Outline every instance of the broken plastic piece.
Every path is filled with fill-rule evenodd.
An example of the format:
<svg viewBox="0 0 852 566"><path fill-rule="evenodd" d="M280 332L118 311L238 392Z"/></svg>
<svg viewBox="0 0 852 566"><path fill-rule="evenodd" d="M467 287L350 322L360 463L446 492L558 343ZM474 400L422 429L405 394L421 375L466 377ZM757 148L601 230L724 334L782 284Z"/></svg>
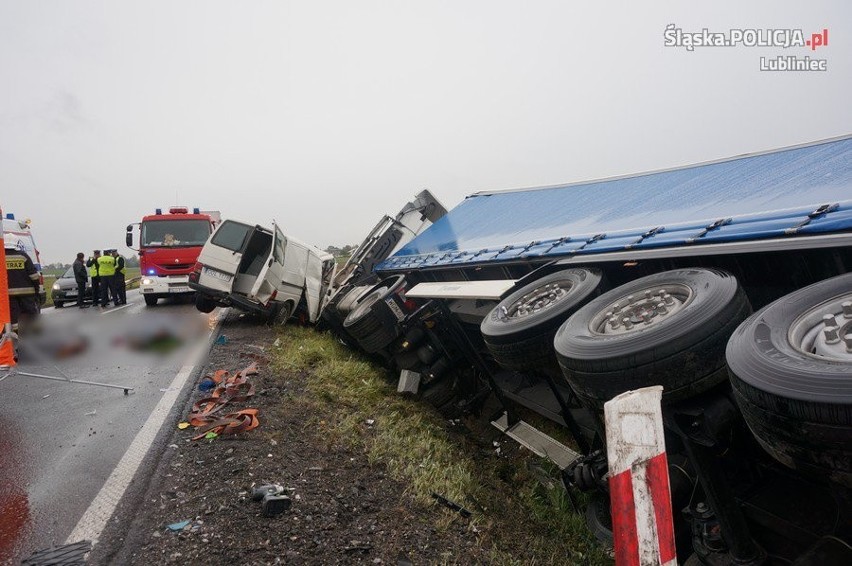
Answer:
<svg viewBox="0 0 852 566"><path fill-rule="evenodd" d="M226 335L222 334L216 339L215 344L218 345L223 345L227 343L228 339Z"/></svg>
<svg viewBox="0 0 852 566"><path fill-rule="evenodd" d="M451 501L444 497L434 492L430 495L440 503L455 511L457 511L461 516L466 518L471 516L471 512L456 503Z"/></svg>
<svg viewBox="0 0 852 566"><path fill-rule="evenodd" d="M288 510L292 503L289 497L285 495L278 495L268 494L263 498L262 505L262 514L267 517L275 516Z"/></svg>
<svg viewBox="0 0 852 566"><path fill-rule="evenodd" d="M181 422L177 425L180 430L183 430L189 427L190 425L190 423L186 422Z"/></svg>
<svg viewBox="0 0 852 566"><path fill-rule="evenodd" d="M267 495L279 495L284 492L284 488L278 484L268 484L253 488L251 497L253 501L260 501Z"/></svg>
<svg viewBox="0 0 852 566"><path fill-rule="evenodd" d="M207 440L212 440L218 437L219 436L216 432L210 431L205 434L203 438Z"/></svg>
<svg viewBox="0 0 852 566"><path fill-rule="evenodd" d="M191 520L186 520L174 523L168 525L167 528L172 531L175 532L182 530L188 525L190 524Z"/></svg>

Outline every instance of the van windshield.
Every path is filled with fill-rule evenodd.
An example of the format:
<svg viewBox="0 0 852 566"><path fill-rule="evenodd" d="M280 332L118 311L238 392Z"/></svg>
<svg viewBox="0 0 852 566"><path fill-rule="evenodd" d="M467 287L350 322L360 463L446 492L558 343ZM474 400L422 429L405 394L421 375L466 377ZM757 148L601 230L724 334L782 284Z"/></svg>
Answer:
<svg viewBox="0 0 852 566"><path fill-rule="evenodd" d="M247 235L253 228L247 225L233 221L227 220L218 229L211 240L213 244L235 252L241 251L244 245Z"/></svg>
<svg viewBox="0 0 852 566"><path fill-rule="evenodd" d="M142 247L173 247L200 246L205 243L210 233L210 223L205 220L152 220L143 222L141 232Z"/></svg>

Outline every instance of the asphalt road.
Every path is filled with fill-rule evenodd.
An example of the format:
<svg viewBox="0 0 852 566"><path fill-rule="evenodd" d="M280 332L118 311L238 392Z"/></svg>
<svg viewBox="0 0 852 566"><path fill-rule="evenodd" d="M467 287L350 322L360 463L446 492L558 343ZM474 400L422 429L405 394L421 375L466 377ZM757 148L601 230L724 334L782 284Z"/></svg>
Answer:
<svg viewBox="0 0 852 566"><path fill-rule="evenodd" d="M138 291L128 292L128 305L106 309L66 307L62 309L45 309L41 318L44 329L39 338L33 338L22 347L17 373L0 382L0 564L18 562L36 550L64 544L159 402L167 395L179 395L171 385L183 367L203 350L216 316L198 313L192 304L164 301L154 308L146 308ZM117 389L47 380L25 376L23 372L93 381L134 388L128 395ZM190 378L182 386L183 392L194 383Z"/></svg>

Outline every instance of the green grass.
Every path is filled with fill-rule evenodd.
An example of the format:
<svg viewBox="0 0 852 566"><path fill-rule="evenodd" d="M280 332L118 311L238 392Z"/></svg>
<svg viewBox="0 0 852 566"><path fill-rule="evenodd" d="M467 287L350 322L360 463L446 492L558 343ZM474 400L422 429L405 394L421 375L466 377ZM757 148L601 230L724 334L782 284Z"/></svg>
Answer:
<svg viewBox="0 0 852 566"><path fill-rule="evenodd" d="M474 512L470 525L481 533L480 540L490 548L490 562L497 564L612 564L606 552L595 543L581 516L574 512L563 489L545 487L525 465L506 459L496 459L484 466L471 456L477 449L469 438L455 431L465 426L452 427L427 405L400 396L385 371L347 349L330 336L307 328L289 327L280 332L280 348L275 351L273 369L304 374L318 413L324 416L315 425L331 442L339 441L363 450L372 464L385 466L391 476L406 483L408 494L423 505L434 505L431 493L438 493ZM520 524L524 525L523 560L518 560L518 534L512 530ZM446 528L459 517L448 510L445 523L435 528ZM368 418L375 422L368 432L364 431ZM530 456L519 460L539 460L527 452Z"/></svg>

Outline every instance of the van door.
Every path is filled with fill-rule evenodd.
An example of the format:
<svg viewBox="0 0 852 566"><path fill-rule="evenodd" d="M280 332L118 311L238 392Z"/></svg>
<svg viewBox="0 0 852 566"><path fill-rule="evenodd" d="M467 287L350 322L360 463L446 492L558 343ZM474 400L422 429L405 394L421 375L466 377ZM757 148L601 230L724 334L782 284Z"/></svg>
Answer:
<svg viewBox="0 0 852 566"><path fill-rule="evenodd" d="M276 298L280 299L280 286L283 278L286 244L286 240L275 222L273 220L273 240L270 252L252 287L249 297L258 302L265 305L272 299Z"/></svg>
<svg viewBox="0 0 852 566"><path fill-rule="evenodd" d="M228 220L221 224L201 250L197 261L203 265L198 281L201 286L213 290L228 293L232 291L238 276L238 268L242 261L244 252L254 231L251 226L238 222Z"/></svg>

